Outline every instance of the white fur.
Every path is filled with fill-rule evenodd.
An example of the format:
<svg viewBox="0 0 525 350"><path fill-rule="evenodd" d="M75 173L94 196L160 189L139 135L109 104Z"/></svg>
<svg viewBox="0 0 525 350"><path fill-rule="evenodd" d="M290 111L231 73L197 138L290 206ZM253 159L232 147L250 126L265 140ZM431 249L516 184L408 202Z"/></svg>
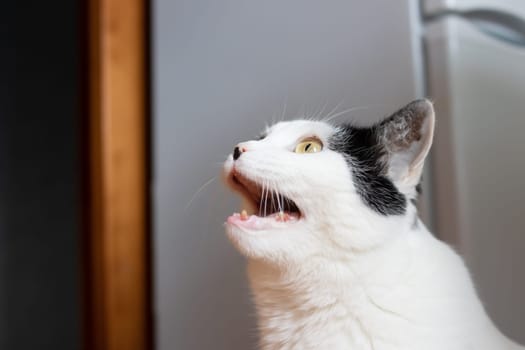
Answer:
<svg viewBox="0 0 525 350"><path fill-rule="evenodd" d="M300 221L281 229L251 231L234 225L226 225L228 236L242 254L249 258L248 271L257 311L261 349L314 349L433 350L500 350L523 349L505 338L494 326L485 313L463 262L455 252L428 232L422 222L414 225L416 209L409 201L406 215L382 216L366 206L357 193L344 157L326 147L335 128L327 123L312 121L279 122L270 129L267 137L259 141L250 141L239 144L247 150L234 164L237 171L259 183L263 183L294 200L304 215ZM320 153L298 154L292 151L301 138L316 136L326 145ZM234 162L230 155L225 164L225 173L230 175ZM414 189L406 188L404 192L411 197Z"/></svg>

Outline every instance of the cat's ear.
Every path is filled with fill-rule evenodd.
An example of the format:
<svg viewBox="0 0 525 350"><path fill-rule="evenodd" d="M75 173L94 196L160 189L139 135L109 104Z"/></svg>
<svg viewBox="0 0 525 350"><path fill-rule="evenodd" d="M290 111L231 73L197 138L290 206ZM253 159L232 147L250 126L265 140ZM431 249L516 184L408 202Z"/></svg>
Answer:
<svg viewBox="0 0 525 350"><path fill-rule="evenodd" d="M435 115L432 103L425 99L413 101L399 110L378 125L377 134L380 142L386 151L386 160L388 167L388 176L398 185L408 189L415 186L419 183L425 159L431 146L433 137L435 120Z"/></svg>

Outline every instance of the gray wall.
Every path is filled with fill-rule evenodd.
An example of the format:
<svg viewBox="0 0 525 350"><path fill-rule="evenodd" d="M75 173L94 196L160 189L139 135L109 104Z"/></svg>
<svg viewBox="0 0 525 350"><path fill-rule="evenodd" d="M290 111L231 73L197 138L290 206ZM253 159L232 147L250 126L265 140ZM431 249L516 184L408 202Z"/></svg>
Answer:
<svg viewBox="0 0 525 350"><path fill-rule="evenodd" d="M15 2L2 2L2 30L0 64L1 73L0 86L0 350L32 350L36 349L71 350L80 348L79 329L79 224L78 213L80 202L78 172L80 108L78 102L79 85L78 54L78 2L65 0L49 2L23 2L23 17L14 11L21 6Z"/></svg>
<svg viewBox="0 0 525 350"><path fill-rule="evenodd" d="M408 1L286 0L247 1L235 0L158 0L153 3L154 135L154 226L155 304L158 349L247 349L255 347L256 330L244 270L244 261L230 245L223 232L222 222L237 206L237 200L223 188L219 178L197 193L202 184L219 175L222 162L238 141L254 138L267 122L280 118L286 106L285 118L310 115L327 103L326 112L342 101L339 111L351 106L369 108L351 113L347 118L366 120L379 119L420 94L420 84L413 78L419 74L412 52L421 52L417 41L411 42L409 12Z"/></svg>

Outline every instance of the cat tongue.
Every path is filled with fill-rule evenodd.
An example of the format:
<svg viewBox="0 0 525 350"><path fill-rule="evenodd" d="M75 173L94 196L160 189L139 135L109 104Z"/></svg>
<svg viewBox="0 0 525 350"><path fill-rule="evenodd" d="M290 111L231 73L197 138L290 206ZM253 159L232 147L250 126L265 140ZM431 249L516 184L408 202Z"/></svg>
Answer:
<svg viewBox="0 0 525 350"><path fill-rule="evenodd" d="M293 222L298 220L298 216L294 213L282 212L278 212L265 217L261 217L256 215L248 215L244 209L241 213L235 213L227 218L227 223L230 224L237 225L238 226L253 229L265 229L273 227L278 227L286 225L289 222Z"/></svg>

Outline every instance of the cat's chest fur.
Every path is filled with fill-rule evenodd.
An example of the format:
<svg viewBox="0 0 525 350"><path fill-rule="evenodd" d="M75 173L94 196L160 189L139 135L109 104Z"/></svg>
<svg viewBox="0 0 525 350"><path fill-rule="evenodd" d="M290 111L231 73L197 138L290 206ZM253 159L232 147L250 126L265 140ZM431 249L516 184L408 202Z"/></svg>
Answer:
<svg viewBox="0 0 525 350"><path fill-rule="evenodd" d="M248 273L257 310L261 349L364 349L384 350L403 349L441 349L454 350L517 349L498 332L485 314L461 260L451 249L435 239L422 227L406 233L387 246L373 253L358 253L350 258L322 256L312 258L302 266L297 266L286 271L255 261L249 262Z"/></svg>

